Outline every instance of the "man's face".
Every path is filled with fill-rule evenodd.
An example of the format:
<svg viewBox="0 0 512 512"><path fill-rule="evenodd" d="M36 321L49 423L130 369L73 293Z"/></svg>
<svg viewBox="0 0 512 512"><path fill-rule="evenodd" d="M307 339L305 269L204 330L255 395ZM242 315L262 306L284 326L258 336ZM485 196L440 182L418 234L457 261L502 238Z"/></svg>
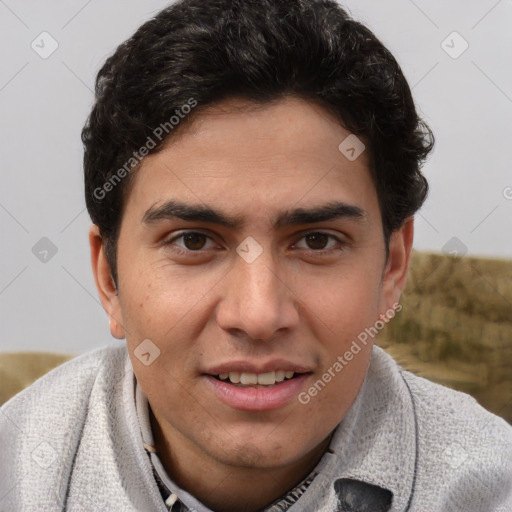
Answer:
<svg viewBox="0 0 512 512"><path fill-rule="evenodd" d="M119 297L110 313L121 320L135 374L161 429L171 443L185 443L204 456L233 466L280 467L299 461L326 440L356 398L369 364L372 343L359 344L361 350L307 402L304 395L351 346L353 341L397 300L396 286L388 279L380 212L366 152L351 162L337 148L350 133L318 106L296 99L287 99L273 105L247 112L228 108L199 116L188 130L170 141L160 153L147 157L135 178L125 209L118 242ZM160 354L148 367L133 353L145 339L160 349ZM262 373L261 383L282 379L284 371L294 372L294 377L271 385L236 385L237 372L246 383ZM201 209L215 211L224 221L192 211ZM185 207L172 209L169 202ZM236 105L233 99L223 107Z"/></svg>

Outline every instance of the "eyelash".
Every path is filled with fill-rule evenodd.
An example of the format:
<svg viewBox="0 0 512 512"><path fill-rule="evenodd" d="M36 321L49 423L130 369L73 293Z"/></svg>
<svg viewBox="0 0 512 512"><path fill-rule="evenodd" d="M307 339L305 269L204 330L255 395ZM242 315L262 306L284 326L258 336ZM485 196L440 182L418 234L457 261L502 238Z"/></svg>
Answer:
<svg viewBox="0 0 512 512"><path fill-rule="evenodd" d="M189 234L196 234L201 235L212 241L214 239L202 232L190 230L192 231L183 231L172 238L163 241L163 245L169 248L180 256L199 256L204 255L205 249L193 250L180 248L173 244L175 241L180 239ZM303 249L316 256L329 255L336 251L342 251L345 247L348 244L332 234L321 231L310 231L305 233L300 237L299 241L305 238L309 235L315 234L326 235L329 239L333 239L337 242L336 246L326 249L321 249L317 250L311 249Z"/></svg>

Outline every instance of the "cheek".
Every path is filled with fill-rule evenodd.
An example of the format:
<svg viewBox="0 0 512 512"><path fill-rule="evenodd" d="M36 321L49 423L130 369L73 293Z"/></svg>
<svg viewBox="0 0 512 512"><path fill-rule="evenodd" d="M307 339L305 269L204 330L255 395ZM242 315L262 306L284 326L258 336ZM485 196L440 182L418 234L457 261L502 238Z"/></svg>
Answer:
<svg viewBox="0 0 512 512"><path fill-rule="evenodd" d="M373 294L358 293L345 297L333 297L332 303L326 302L322 310L318 309L318 317L311 321L316 325L315 336L321 361L321 367L310 384L298 398L307 411L306 415L320 430L325 425L333 426L339 423L356 398L365 377L371 356L374 338L371 334L378 314L378 302ZM324 328L329 324L329 329Z"/></svg>
<svg viewBox="0 0 512 512"><path fill-rule="evenodd" d="M325 421L335 422L340 420L343 414L355 400L367 370L373 343L372 328L379 316L380 276L377 272L359 271L354 267L350 272L340 273L336 279L332 277L310 292L304 308L303 321L313 328L313 333L321 358L322 371L315 376L316 380L307 390L301 403L310 409L312 417L322 417Z"/></svg>
<svg viewBox="0 0 512 512"><path fill-rule="evenodd" d="M199 340L207 318L208 291L213 285L209 285L211 278L197 276L193 278L174 272L168 267L157 272L146 271L138 274L134 273L131 279L125 279L121 303L126 330L126 339L133 366L138 379L145 384L145 389L153 389L167 396L174 395L176 400L187 397L180 397L180 383L187 389L186 380L195 376L197 361L202 355L201 347L197 343L193 345L193 340ZM145 367L137 358L138 348L143 340L150 339L160 352L154 364Z"/></svg>
<svg viewBox="0 0 512 512"><path fill-rule="evenodd" d="M304 276L296 282L296 294L303 305L304 315L309 317L308 324L321 326L335 338L334 342L342 346L345 339L355 336L360 332L374 323L379 314L380 294L380 275L376 272L371 272L366 269L360 270L354 266L337 268L330 273L317 278L311 278L311 276Z"/></svg>
<svg viewBox="0 0 512 512"><path fill-rule="evenodd" d="M193 275L189 269L177 271L170 264L160 263L145 268L141 265L137 268L133 266L122 284L122 305L127 321L135 323L140 329L157 330L170 330L189 314L194 314L200 306L201 300L213 285L214 280L204 272L204 276Z"/></svg>
<svg viewBox="0 0 512 512"><path fill-rule="evenodd" d="M363 383L371 354L371 345L361 345L361 350L350 361L344 360L343 352L339 355L340 359L326 367L324 372L301 393L299 400L304 410L303 416L313 429L326 433L330 431L341 421L356 399Z"/></svg>

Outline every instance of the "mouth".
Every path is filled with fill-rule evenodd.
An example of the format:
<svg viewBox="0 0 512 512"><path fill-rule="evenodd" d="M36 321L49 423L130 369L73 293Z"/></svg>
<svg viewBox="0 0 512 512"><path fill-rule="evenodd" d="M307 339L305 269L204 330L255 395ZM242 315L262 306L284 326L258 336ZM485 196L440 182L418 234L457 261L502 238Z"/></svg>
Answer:
<svg viewBox="0 0 512 512"><path fill-rule="evenodd" d="M297 371L280 369L260 373L241 371L233 371L209 374L204 374L206 382L216 398L229 408L244 411L268 411L282 408L297 401L298 395L305 387L312 372Z"/></svg>
<svg viewBox="0 0 512 512"><path fill-rule="evenodd" d="M236 372L228 372L212 376L218 380L225 382L240 388L251 388L256 389L272 387L282 382L295 378L295 377L300 374L289 370L279 370L262 373Z"/></svg>

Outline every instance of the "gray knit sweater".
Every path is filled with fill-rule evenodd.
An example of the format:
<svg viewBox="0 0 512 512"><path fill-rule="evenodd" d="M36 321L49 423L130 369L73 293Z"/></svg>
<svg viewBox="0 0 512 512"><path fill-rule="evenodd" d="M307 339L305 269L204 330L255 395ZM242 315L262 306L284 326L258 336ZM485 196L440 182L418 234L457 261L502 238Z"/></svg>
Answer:
<svg viewBox="0 0 512 512"><path fill-rule="evenodd" d="M328 450L307 480L281 499L281 505L289 511L369 512L512 512L512 426L484 410L469 396L440 386L401 370L385 352L375 346L368 373L357 399L336 430ZM206 507L175 485L151 453L151 439L143 400L136 401L136 383L124 341L115 343L75 358L54 370L3 405L0 411L0 512L63 511L89 512L110 511L134 512L169 511L164 495L169 492L173 510L209 511Z"/></svg>

